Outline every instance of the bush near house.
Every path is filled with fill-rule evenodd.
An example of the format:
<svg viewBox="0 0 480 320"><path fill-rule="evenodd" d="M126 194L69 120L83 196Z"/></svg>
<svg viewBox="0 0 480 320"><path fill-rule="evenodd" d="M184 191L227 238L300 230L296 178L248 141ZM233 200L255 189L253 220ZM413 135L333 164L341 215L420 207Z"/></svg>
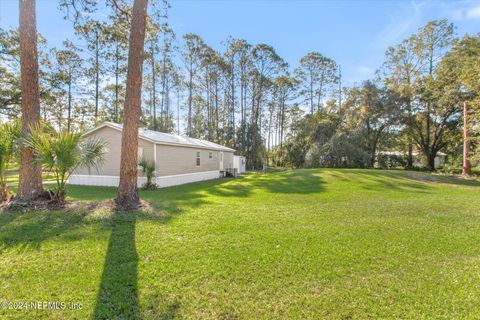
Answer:
<svg viewBox="0 0 480 320"><path fill-rule="evenodd" d="M25 143L31 147L34 151L34 161L38 162L44 169L52 172L55 178L56 184L56 189L53 196L53 200L60 203L64 202L67 192L66 186L68 179L77 167L93 167L102 162L103 157L106 152L106 143L96 138L82 139L82 134L79 132L70 132L66 130L56 131L44 126L40 126L36 128L31 128L31 135L25 138Z"/></svg>

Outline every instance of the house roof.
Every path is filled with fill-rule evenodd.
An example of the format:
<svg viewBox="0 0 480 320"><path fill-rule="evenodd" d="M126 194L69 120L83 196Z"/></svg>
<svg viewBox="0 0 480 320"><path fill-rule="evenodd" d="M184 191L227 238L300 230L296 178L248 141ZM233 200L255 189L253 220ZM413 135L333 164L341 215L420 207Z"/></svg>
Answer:
<svg viewBox="0 0 480 320"><path fill-rule="evenodd" d="M139 137L143 139L151 142L156 144L173 145L183 146L207 149L225 151L233 152L236 150L205 140L197 139L185 136L178 135L165 133L151 130L146 128L139 128ZM109 127L117 130L122 131L123 125L111 122L105 122L83 134L86 135L105 127Z"/></svg>

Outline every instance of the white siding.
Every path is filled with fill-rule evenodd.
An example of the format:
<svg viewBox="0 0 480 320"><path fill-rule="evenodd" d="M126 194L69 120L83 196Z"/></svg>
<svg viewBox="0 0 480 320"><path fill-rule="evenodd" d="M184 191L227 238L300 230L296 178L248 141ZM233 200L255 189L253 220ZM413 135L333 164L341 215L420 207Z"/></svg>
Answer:
<svg viewBox="0 0 480 320"><path fill-rule="evenodd" d="M215 170L216 171L200 172L192 173L158 177L154 180L160 188L161 188L195 182L215 179L219 178L219 171ZM84 175L72 175L69 180L69 184L76 185L105 186L117 187L119 183L119 176ZM137 186L140 187L146 182L146 177L138 177Z"/></svg>
<svg viewBox="0 0 480 320"><path fill-rule="evenodd" d="M156 148L157 152L157 157L156 172L158 177L167 176L200 172L219 171L219 163L218 156L219 152L215 150L200 149L189 147L170 146L157 144ZM200 152L200 166L196 166L197 152ZM212 154L212 159L209 158L210 151Z"/></svg>
<svg viewBox="0 0 480 320"><path fill-rule="evenodd" d="M247 172L246 171L246 161L244 156L238 156L234 155L233 158L233 163L234 161L233 167L238 170L237 171L239 174Z"/></svg>
<svg viewBox="0 0 480 320"><path fill-rule="evenodd" d="M121 144L121 131L107 127L103 127L98 130L93 132L86 136L87 137L94 136L105 141L107 145L108 150L104 158L104 162L99 166L98 170L95 168L78 168L75 172L75 174L84 175L93 174L91 175L112 176L118 176L120 168ZM138 144L139 150L143 150L143 157L151 161L154 161L154 152L153 154L154 147L153 143L139 138Z"/></svg>

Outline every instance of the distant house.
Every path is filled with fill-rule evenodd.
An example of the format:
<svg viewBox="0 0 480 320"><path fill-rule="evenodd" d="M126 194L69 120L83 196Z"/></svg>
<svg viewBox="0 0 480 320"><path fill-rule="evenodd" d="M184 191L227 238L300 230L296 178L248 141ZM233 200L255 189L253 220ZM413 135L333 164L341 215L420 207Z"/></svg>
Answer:
<svg viewBox="0 0 480 320"><path fill-rule="evenodd" d="M402 152L396 151L383 151L378 153L376 166L379 167L383 166L392 167L401 166L401 163L406 162L407 154ZM446 158L446 153L438 152L436 157L434 161L435 168L440 168L444 166ZM421 154L416 151L412 151L413 161L413 167L422 168L423 166ZM382 162L385 162L385 164L379 164L380 158L382 156Z"/></svg>
<svg viewBox="0 0 480 320"><path fill-rule="evenodd" d="M218 178L225 172L235 170L240 173L245 171L240 167L241 162L245 168L245 157L234 156L235 150L218 144L203 140L140 128L138 144L138 159L146 159L155 163L155 169L156 182L159 187L165 187L199 181ZM104 162L97 168L78 168L69 179L69 184L104 186L118 186L119 182L122 129L122 125L110 122L106 122L85 133L86 137L97 137L107 142L108 150ZM138 186L145 184L146 179L139 170Z"/></svg>

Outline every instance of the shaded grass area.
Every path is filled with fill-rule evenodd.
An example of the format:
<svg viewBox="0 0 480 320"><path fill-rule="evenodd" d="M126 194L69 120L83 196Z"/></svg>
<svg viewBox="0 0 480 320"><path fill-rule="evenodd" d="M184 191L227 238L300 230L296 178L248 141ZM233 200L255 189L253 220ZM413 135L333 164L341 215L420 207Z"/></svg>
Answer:
<svg viewBox="0 0 480 320"><path fill-rule="evenodd" d="M11 173L7 174L7 183L8 185L16 187L18 185L19 181L19 175L18 171L12 171ZM55 181L55 177L54 177L53 173L47 172L43 172L42 176L43 180L43 182L51 182Z"/></svg>
<svg viewBox="0 0 480 320"><path fill-rule="evenodd" d="M0 213L0 301L63 301L83 304L80 310L0 310L0 318L176 319L270 319L274 318L349 319L382 318L425 319L480 318L480 198L480 182L402 171L362 170L328 170L324 169L249 174L238 179L215 180L141 193L141 197L151 202L152 208L141 212L115 214L106 207L82 208L65 212L47 212L18 214ZM77 201L100 201L115 197L115 188L70 186L70 197Z"/></svg>

